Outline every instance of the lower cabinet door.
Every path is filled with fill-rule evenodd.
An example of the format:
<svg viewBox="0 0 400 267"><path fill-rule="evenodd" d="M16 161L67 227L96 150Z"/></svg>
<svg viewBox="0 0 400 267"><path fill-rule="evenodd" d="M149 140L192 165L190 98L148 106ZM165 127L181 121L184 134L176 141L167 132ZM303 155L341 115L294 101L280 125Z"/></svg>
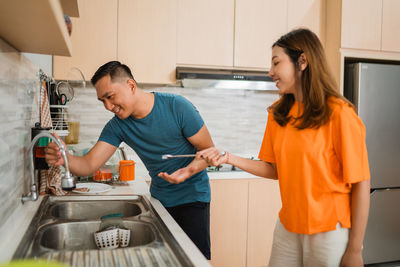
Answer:
<svg viewBox="0 0 400 267"><path fill-rule="evenodd" d="M248 229L247 260L247 267L258 266L268 266L273 238L273 234L279 211L281 207L281 202L278 181L267 179L252 179L249 183Z"/></svg>
<svg viewBox="0 0 400 267"><path fill-rule="evenodd" d="M248 179L225 179L223 180L211 180L211 199L210 210L211 258L211 265L215 267L241 267L246 266L247 223L248 188Z"/></svg>

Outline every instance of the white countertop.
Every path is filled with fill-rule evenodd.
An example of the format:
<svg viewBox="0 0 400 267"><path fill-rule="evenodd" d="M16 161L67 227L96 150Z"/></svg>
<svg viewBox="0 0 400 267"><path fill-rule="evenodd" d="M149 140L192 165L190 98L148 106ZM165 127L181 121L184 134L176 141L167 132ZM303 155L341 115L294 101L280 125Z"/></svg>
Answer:
<svg viewBox="0 0 400 267"><path fill-rule="evenodd" d="M27 202L18 206L18 209L16 209L4 224L0 228L0 264L10 261L13 255L24 235L30 223L42 201L44 197L40 196L38 200L33 202ZM21 201L16 199L15 201Z"/></svg>
<svg viewBox="0 0 400 267"><path fill-rule="evenodd" d="M209 172L207 173L209 177L210 180L217 180L236 179L248 179L261 178L258 176L256 176L247 172L243 171L215 171L213 172ZM147 170L136 170L136 174L137 173L139 172L140 176L146 181L151 181L151 178L148 173Z"/></svg>
<svg viewBox="0 0 400 267"><path fill-rule="evenodd" d="M144 195L150 202L167 227L171 232L182 249L195 266L211 266L207 260L174 220L158 200L150 196L149 189L145 177L140 176L136 176L137 178L133 181L129 181L127 185L119 185L113 186L112 190L101 194L93 195L85 195L86 199L98 199L104 196L104 198L121 199L129 198L129 196L136 195ZM6 262L10 261L14 253L23 237L43 198L42 196L36 202L28 202L23 205L20 205L19 209L13 212L9 219L3 225L0 229L0 264ZM65 198L71 199L75 196L82 198L84 195L74 193L70 196L57 197L61 199Z"/></svg>

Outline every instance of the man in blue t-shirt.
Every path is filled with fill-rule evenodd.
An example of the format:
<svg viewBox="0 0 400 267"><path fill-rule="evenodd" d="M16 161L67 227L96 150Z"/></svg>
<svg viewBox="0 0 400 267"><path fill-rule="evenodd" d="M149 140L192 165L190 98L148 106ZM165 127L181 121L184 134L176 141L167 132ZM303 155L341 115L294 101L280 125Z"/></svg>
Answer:
<svg viewBox="0 0 400 267"><path fill-rule="evenodd" d="M164 93L151 93L145 92L138 87L129 68L117 61L111 61L100 67L93 76L91 82L95 86L98 98L104 105L106 109L116 114L104 127L98 141L90 151L82 157L67 155L71 172L78 176L85 176L90 175L100 168L113 154L123 141L130 146L138 155L145 165L152 179L150 187L151 195L159 200L202 252L206 258L210 260L210 234L209 230L210 216L210 190L209 179L206 171L207 163L199 158L177 158L166 160L161 159L163 154L196 154L196 152L214 146L211 137L205 124L196 108L182 96ZM57 145L49 144L46 150L46 160L48 164L59 165L64 163Z"/></svg>

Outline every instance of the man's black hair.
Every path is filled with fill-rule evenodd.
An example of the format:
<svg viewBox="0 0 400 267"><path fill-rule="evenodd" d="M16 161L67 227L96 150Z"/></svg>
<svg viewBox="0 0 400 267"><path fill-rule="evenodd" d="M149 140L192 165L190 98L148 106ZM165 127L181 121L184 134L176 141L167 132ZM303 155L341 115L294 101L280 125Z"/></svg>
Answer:
<svg viewBox="0 0 400 267"><path fill-rule="evenodd" d="M113 81L117 78L121 78L125 77L126 78L133 79L134 81L134 78L129 67L123 64L122 64L118 61L111 61L103 65L96 71L91 80L91 82L93 86L102 78L108 75L110 75L111 80Z"/></svg>

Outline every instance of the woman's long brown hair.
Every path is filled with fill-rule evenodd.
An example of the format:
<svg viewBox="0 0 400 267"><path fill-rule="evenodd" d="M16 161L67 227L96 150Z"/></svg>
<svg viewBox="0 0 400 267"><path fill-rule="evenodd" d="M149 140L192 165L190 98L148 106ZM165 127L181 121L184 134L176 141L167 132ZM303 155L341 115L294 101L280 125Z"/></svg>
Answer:
<svg viewBox="0 0 400 267"><path fill-rule="evenodd" d="M291 61L295 64L295 68L298 69L298 59L303 52L308 62L308 65L302 74L301 83L302 83L303 103L304 109L302 114L299 118L294 118L295 127L299 129L314 128L318 128L328 122L332 109L327 103L329 97L331 96L342 99L346 102L348 102L338 91L332 75L329 70L324 50L320 41L316 35L308 29L301 28L292 31L279 38L271 47L279 46L284 49L285 53L290 57ZM285 94L276 102L268 108L268 111L273 111L274 118L280 126L285 126L292 118L288 114L295 101L293 94Z"/></svg>

